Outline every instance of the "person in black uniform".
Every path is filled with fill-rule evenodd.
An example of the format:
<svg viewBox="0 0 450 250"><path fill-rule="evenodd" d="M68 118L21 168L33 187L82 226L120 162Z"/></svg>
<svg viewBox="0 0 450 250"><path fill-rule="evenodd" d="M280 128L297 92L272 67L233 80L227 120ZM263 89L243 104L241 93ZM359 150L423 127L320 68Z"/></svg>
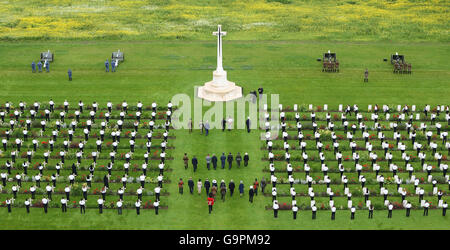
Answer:
<svg viewBox="0 0 450 250"><path fill-rule="evenodd" d="M204 183L204 185L207 197L209 194L209 190L211 186L211 184L209 180L208 179L207 177Z"/></svg>
<svg viewBox="0 0 450 250"><path fill-rule="evenodd" d="M211 159L213 166L214 170L218 169L217 168L217 165L218 159L216 155L214 153Z"/></svg>

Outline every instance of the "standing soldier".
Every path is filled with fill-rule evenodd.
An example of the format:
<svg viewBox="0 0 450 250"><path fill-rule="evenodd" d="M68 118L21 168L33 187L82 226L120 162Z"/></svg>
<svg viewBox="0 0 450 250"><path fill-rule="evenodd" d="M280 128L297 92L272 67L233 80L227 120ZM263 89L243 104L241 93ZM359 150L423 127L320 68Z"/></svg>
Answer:
<svg viewBox="0 0 450 250"><path fill-rule="evenodd" d="M365 79L364 77L364 82L368 82L368 75L369 73L367 67L364 74Z"/></svg>
<svg viewBox="0 0 450 250"><path fill-rule="evenodd" d="M36 71L36 65L34 61L33 61L31 65L32 69L32 73L35 73Z"/></svg>

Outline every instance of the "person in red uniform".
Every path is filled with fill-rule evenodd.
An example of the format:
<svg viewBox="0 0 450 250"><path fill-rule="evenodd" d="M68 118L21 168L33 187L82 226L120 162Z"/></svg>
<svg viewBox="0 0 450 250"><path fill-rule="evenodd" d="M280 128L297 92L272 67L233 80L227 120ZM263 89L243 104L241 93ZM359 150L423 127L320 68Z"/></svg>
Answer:
<svg viewBox="0 0 450 250"><path fill-rule="evenodd" d="M213 198L211 193L210 193L208 198L207 199L208 204L209 208L209 214L211 214L213 207L214 202L214 198Z"/></svg>

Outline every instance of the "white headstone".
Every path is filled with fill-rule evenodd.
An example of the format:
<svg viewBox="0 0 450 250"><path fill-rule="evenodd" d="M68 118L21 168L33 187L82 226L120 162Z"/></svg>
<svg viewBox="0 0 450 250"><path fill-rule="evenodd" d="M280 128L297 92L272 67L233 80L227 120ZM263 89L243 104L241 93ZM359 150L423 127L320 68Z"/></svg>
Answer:
<svg viewBox="0 0 450 250"><path fill-rule="evenodd" d="M298 105L296 104L294 104L294 111L297 111L298 109Z"/></svg>
<svg viewBox="0 0 450 250"><path fill-rule="evenodd" d="M444 111L444 105L439 106L441 107L440 110L443 111Z"/></svg>
<svg viewBox="0 0 450 250"><path fill-rule="evenodd" d="M372 111L372 105L369 104L368 106L368 110L369 112Z"/></svg>
<svg viewBox="0 0 450 250"><path fill-rule="evenodd" d="M397 105L397 111L399 111L400 113L401 109L401 105Z"/></svg>
<svg viewBox="0 0 450 250"><path fill-rule="evenodd" d="M339 112L342 112L343 106L342 104L339 104L339 110L338 108Z"/></svg>
<svg viewBox="0 0 450 250"><path fill-rule="evenodd" d="M309 110L312 110L313 109L313 105L311 104L309 104Z"/></svg>
<svg viewBox="0 0 450 250"><path fill-rule="evenodd" d="M281 104L279 104L279 110L282 111L283 109L283 105Z"/></svg>
<svg viewBox="0 0 450 250"><path fill-rule="evenodd" d="M264 111L267 111L268 106L269 105L265 104L263 106Z"/></svg>
<svg viewBox="0 0 450 250"><path fill-rule="evenodd" d="M324 104L324 111L327 111L328 109L328 105L326 104Z"/></svg>
<svg viewBox="0 0 450 250"><path fill-rule="evenodd" d="M411 107L413 113L414 112L416 111L416 105L412 105L412 109Z"/></svg>

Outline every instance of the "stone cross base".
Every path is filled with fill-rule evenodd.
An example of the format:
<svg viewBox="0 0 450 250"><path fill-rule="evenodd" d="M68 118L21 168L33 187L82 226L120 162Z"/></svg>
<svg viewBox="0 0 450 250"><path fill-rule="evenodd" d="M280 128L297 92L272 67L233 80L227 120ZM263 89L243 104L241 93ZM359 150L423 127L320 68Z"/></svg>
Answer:
<svg viewBox="0 0 450 250"><path fill-rule="evenodd" d="M234 82L231 82L226 79L226 71L213 71L213 80L207 83L203 86L198 88L198 97L212 102L219 101L229 101L237 99L242 97L242 87L236 86Z"/></svg>

